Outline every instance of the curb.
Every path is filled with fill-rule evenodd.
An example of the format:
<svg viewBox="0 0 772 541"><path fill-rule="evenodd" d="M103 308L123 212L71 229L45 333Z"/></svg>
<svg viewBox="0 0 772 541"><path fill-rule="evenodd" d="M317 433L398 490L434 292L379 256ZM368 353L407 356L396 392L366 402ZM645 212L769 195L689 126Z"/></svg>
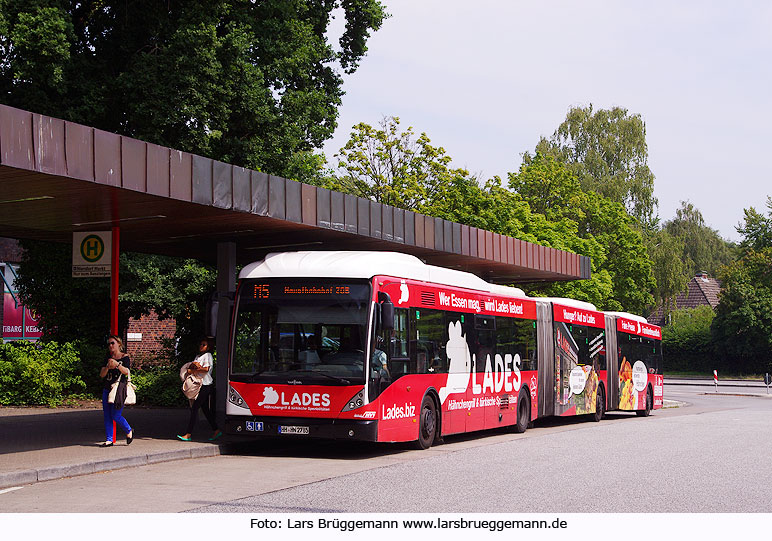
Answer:
<svg viewBox="0 0 772 541"><path fill-rule="evenodd" d="M120 458L44 467L37 469L20 470L0 473L0 489L64 478L147 465L177 460L212 457L224 454L225 444L209 445L171 451L166 451L142 455L138 455Z"/></svg>
<svg viewBox="0 0 772 541"><path fill-rule="evenodd" d="M687 405L687 403L685 402L673 400L665 399L663 405L662 409L666 409L679 408Z"/></svg>
<svg viewBox="0 0 772 541"><path fill-rule="evenodd" d="M717 392L716 392L707 392L703 393L698 393L702 396L728 396L749 397L771 399L772 395L768 394L744 393Z"/></svg>

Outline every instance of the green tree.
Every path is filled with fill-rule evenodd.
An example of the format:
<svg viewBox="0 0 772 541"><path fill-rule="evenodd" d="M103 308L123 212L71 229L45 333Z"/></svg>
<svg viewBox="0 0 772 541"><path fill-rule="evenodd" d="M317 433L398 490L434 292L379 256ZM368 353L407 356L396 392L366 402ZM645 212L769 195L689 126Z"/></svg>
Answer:
<svg viewBox="0 0 772 541"><path fill-rule="evenodd" d="M592 257L592 279L555 284L536 284L529 290L541 295L568 296L591 302L604 309L627 310L642 313L653 301L650 291L654 285L649 261L640 233L622 205L592 192L585 192L576 177L565 164L554 158L536 155L515 174L509 174L509 190L497 176L482 185L467 170L451 168L451 159L441 147L434 147L425 132L416 139L411 128L401 132L398 118L386 117L378 130L364 123L356 125L349 141L339 154L339 176L331 175L325 186L403 208L477 227L558 249L570 251Z"/></svg>
<svg viewBox="0 0 772 541"><path fill-rule="evenodd" d="M584 191L579 181L566 164L548 155L537 154L521 167L519 173L509 175L509 187L534 209L544 214L549 223L574 223L573 236L565 239L566 249L590 256L593 262L593 276L598 275L599 283L592 302L602 309L621 310L643 313L654 302L651 293L655 286L652 270L652 265L640 232L634 219L629 216L621 204L592 191ZM553 284L541 288L553 295L559 292L565 296L574 296L583 300L591 300L576 289L587 286L578 282L571 284Z"/></svg>
<svg viewBox="0 0 772 541"><path fill-rule="evenodd" d="M657 230L646 235L648 249L656 285L653 293L656 304L663 305L666 316L675 306L675 299L678 294L686 290L688 282L692 275L689 270L688 263L684 258L684 241L679 237L672 235L665 230Z"/></svg>
<svg viewBox="0 0 772 541"><path fill-rule="evenodd" d="M716 349L736 371L757 373L772 370L772 242L769 235L772 216L772 201L768 197L767 204L771 211L769 217L764 217L752 207L745 209L745 220L736 228L744 237L740 244L743 256L721 270L720 275L722 286L715 318L711 327Z"/></svg>
<svg viewBox="0 0 772 541"><path fill-rule="evenodd" d="M445 188L456 177L465 178L469 176L466 170L449 168L450 158L442 147L434 147L425 133L416 138L411 127L401 132L399 117L384 117L377 128L362 122L354 127L347 143L336 155L338 162L338 174L331 179L329 187L386 204L409 210L423 211L430 202L432 195Z"/></svg>
<svg viewBox="0 0 772 541"><path fill-rule="evenodd" d="M666 372L674 370L705 371L725 367L717 365L713 350L713 343L711 333L711 325L715 317L715 313L712 307L704 305L693 309L682 309L674 310L670 315L670 322L662 328L663 359Z"/></svg>
<svg viewBox="0 0 772 541"><path fill-rule="evenodd" d="M104 338L110 333L110 280L97 278L71 278L71 248L67 245L22 239L23 254L18 278L16 282L22 302L38 314L45 340L72 341L76 340L93 345L104 344ZM121 292L119 296L119 329L125 329L129 318L148 314L152 309L161 318L174 318L177 322L177 332L182 352L193 354L196 342L204 330L204 308L207 295L215 289L215 271L194 261L140 254L123 253L120 260Z"/></svg>
<svg viewBox="0 0 772 541"><path fill-rule="evenodd" d="M623 204L629 213L645 227L649 227L655 220L657 201L653 194L654 176L648 166L648 150L646 140L646 126L639 114L628 114L627 109L616 107L609 110L596 110L591 103L588 107L571 107L566 118L549 139L542 137L536 147L535 154L525 153L524 161L527 165L539 154L553 156L568 165L569 171L577 177L583 190L596 192L609 199Z"/></svg>
<svg viewBox="0 0 772 541"><path fill-rule="evenodd" d="M756 250L760 250L764 248L772 247L772 197L768 197L766 203L768 210L767 217L760 213L753 207L744 210L744 222L737 226L737 230L744 238L740 244L740 248L746 251L750 249Z"/></svg>
<svg viewBox="0 0 772 541"><path fill-rule="evenodd" d="M122 293L118 296L123 309L129 317L138 318L153 310L161 320L171 318L176 322L177 353L184 358L192 358L197 352L197 346L201 337L205 332L205 310L208 298L216 288L216 269L202 265L195 260L140 254L124 254L121 259Z"/></svg>
<svg viewBox="0 0 772 541"><path fill-rule="evenodd" d="M716 315L711 328L717 349L727 360L731 360L735 369L740 372L757 373L772 370L772 246L758 251L751 249L740 259L724 268L720 275L722 286L719 303L716 309Z"/></svg>
<svg viewBox="0 0 772 541"><path fill-rule="evenodd" d="M681 208L677 209L675 218L664 223L662 229L672 236L680 239L683 243L683 252L678 256L684 263L684 271L687 279L702 271L706 272L713 276L717 275L719 268L731 262L734 258L732 244L722 238L717 231L707 226L700 211L687 201L681 201Z"/></svg>
<svg viewBox="0 0 772 541"><path fill-rule="evenodd" d="M297 174L298 154L307 154L333 134L342 97L343 74L353 73L367 50L368 37L381 26L387 14L378 0L213 0L127 1L4 0L0 5L0 97L4 103L279 175ZM345 28L337 44L330 43L327 32L335 9L345 18Z"/></svg>
<svg viewBox="0 0 772 541"><path fill-rule="evenodd" d="M82 340L89 343L105 345L104 338L110 333L110 280L98 278L71 278L72 250L68 245L23 239L20 243L23 250L19 273L16 282L20 298L25 305L37 313L40 327L45 339L63 342ZM129 316L122 310L119 314L120 327L125 328Z"/></svg>

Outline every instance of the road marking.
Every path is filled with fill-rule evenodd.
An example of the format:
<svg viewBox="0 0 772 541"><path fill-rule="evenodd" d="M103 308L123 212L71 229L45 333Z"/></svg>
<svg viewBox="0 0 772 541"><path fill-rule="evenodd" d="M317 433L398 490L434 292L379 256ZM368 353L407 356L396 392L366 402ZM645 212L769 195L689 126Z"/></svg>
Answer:
<svg viewBox="0 0 772 541"><path fill-rule="evenodd" d="M18 487L12 487L0 490L0 494L2 494L10 492L24 488L20 486Z"/></svg>

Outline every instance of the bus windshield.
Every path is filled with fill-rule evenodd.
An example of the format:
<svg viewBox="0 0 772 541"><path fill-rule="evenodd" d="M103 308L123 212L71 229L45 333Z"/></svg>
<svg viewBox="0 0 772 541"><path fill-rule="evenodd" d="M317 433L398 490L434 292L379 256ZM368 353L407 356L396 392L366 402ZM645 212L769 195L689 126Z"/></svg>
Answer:
<svg viewBox="0 0 772 541"><path fill-rule="evenodd" d="M351 385L364 384L364 367L370 287L367 281L354 281L295 279L262 279L258 280L245 280L240 284L235 324L235 339L230 372L232 381L332 385Z"/></svg>

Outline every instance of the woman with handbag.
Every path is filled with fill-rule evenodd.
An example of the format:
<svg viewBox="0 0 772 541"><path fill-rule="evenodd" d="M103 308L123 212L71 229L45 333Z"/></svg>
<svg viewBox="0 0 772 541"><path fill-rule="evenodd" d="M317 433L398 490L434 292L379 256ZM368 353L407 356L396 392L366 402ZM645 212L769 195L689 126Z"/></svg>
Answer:
<svg viewBox="0 0 772 541"><path fill-rule="evenodd" d="M177 438L183 441L191 441L192 437L192 432L197 421L197 416L198 410L200 407L214 432L208 441L213 441L222 436L222 432L217 425L215 415L210 406L210 398L214 393L215 385L212 377L213 357L210 351L211 348L209 338L202 338L199 343L199 353L190 364L186 372L188 376L192 374L201 378L201 385L197 395L191 404L189 421L185 435L177 435Z"/></svg>
<svg viewBox="0 0 772 541"><path fill-rule="evenodd" d="M126 433L127 446L133 442L133 430L127 421L122 417L123 404L126 394L126 388L130 371L130 358L124 353L122 340L117 336L111 335L108 339L108 357L100 371L100 377L104 378L105 382L103 389L102 400L106 438L105 442L100 445L104 447L109 447L113 445L113 421ZM117 392L111 394L114 384Z"/></svg>

